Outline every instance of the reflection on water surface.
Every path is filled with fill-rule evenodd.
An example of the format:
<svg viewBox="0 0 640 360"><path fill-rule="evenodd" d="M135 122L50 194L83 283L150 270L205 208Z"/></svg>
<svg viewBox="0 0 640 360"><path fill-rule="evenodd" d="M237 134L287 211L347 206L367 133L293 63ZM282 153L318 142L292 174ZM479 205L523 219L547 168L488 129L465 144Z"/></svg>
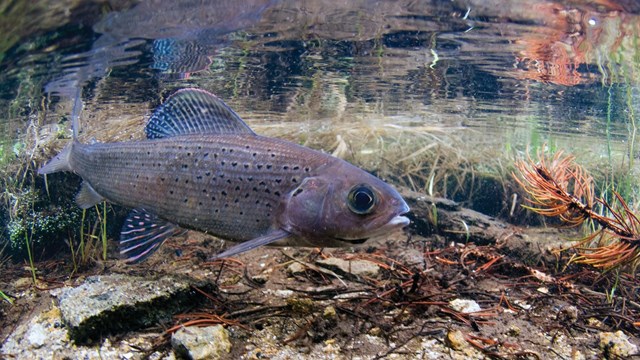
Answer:
<svg viewBox="0 0 640 360"><path fill-rule="evenodd" d="M635 173L635 117L638 105L638 37L640 33L640 7L633 1L488 1L470 0L442 1L240 1L117 2L107 3L57 2L50 6L21 4L3 11L2 17L11 34L3 45L0 102L3 115L3 158L9 159L24 148L49 149L52 138L67 138L74 96L81 90L84 109L81 116L83 139L105 141L126 140L142 136L141 129L150 110L175 89L194 86L210 90L226 100L260 133L286 138L336 154L389 178L420 190L430 189L442 195L456 197L458 192L448 179L458 170L507 174L503 161L544 145L576 152L580 161L596 165L622 163L631 174Z"/></svg>

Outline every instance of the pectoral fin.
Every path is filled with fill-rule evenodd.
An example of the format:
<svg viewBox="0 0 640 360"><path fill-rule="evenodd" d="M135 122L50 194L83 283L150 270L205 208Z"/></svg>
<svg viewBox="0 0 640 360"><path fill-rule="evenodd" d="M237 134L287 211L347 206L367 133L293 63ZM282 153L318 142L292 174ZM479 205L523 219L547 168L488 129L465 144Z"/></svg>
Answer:
<svg viewBox="0 0 640 360"><path fill-rule="evenodd" d="M88 182L83 181L80 191L76 194L76 202L79 207L83 209L88 209L104 200L104 198L94 190Z"/></svg>
<svg viewBox="0 0 640 360"><path fill-rule="evenodd" d="M263 236L247 241L238 244L234 246L219 254L213 256L210 260L215 260L219 259L233 256L256 248L262 246L267 245L274 242L285 238L291 235L290 233L280 229L271 232Z"/></svg>
<svg viewBox="0 0 640 360"><path fill-rule="evenodd" d="M121 231L119 246L121 255L126 257L127 262L131 264L142 262L156 251L166 239L180 232L179 227L148 212L143 209L133 209L126 219Z"/></svg>

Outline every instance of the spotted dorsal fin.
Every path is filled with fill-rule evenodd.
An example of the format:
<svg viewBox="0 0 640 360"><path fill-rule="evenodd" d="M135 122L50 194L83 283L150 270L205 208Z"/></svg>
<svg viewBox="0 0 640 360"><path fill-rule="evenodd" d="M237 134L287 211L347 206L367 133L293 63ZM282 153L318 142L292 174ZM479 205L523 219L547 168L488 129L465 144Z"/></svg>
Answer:
<svg viewBox="0 0 640 360"><path fill-rule="evenodd" d="M169 97L163 104L158 107L149 120L145 129L146 134L149 139L165 138L179 135L196 134L255 134L249 127L232 109L216 96L206 91L193 88L189 88L178 91Z"/></svg>

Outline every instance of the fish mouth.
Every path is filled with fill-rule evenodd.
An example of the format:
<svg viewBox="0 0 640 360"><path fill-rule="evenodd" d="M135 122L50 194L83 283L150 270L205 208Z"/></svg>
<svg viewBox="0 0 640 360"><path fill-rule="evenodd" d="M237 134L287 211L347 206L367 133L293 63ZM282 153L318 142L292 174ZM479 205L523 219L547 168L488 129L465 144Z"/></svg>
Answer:
<svg viewBox="0 0 640 360"><path fill-rule="evenodd" d="M349 239L343 238L336 238L337 240L351 244L356 245L362 244L370 239L380 237L385 235L395 229L405 228L404 227L410 224L410 219L405 216L410 210L406 204L405 205L402 212L392 218L385 224L370 234L368 237L364 238Z"/></svg>

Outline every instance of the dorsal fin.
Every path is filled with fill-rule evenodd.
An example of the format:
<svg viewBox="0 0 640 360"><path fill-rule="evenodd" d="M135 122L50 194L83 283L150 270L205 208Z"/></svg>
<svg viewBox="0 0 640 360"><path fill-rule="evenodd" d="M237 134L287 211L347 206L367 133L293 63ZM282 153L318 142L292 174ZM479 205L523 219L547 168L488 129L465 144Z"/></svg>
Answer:
<svg viewBox="0 0 640 360"><path fill-rule="evenodd" d="M193 88L186 88L178 91L169 97L163 104L158 107L149 120L145 129L147 138L152 139L163 138L180 135L193 134L255 134L238 115L232 109L216 96L206 91Z"/></svg>

